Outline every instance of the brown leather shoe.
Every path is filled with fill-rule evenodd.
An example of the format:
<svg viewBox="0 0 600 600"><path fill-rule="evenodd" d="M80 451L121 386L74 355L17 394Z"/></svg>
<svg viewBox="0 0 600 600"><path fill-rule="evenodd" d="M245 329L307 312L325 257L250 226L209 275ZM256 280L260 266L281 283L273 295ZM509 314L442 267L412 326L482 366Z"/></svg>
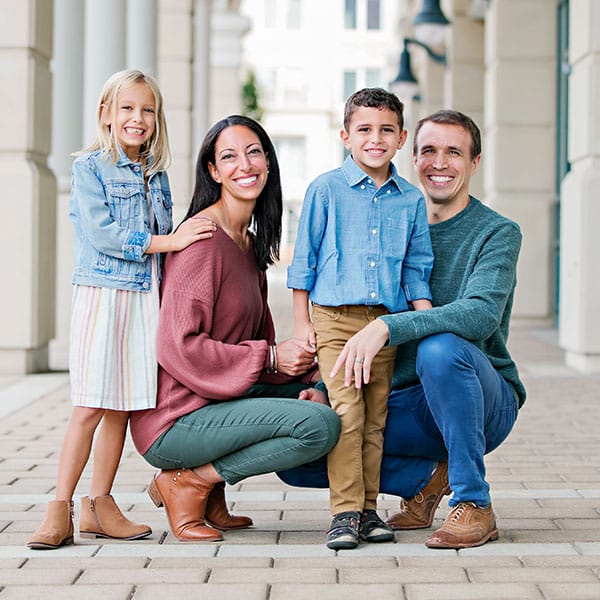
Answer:
<svg viewBox="0 0 600 600"><path fill-rule="evenodd" d="M44 520L37 530L31 535L26 545L32 549L56 549L63 545L73 544L73 503L65 501L50 501L48 505Z"/></svg>
<svg viewBox="0 0 600 600"><path fill-rule="evenodd" d="M435 512L441 501L444 495L448 495L451 491L449 486L448 477L448 462L440 462L431 477L425 488L410 500L401 499L400 506L400 511L392 515L386 522L393 530L411 530L431 527Z"/></svg>
<svg viewBox="0 0 600 600"><path fill-rule="evenodd" d="M216 484L208 496L206 508L205 519L208 524L217 529L223 530L247 528L253 525L253 521L250 517L233 515L229 513L225 497L225 482L221 482Z"/></svg>
<svg viewBox="0 0 600 600"><path fill-rule="evenodd" d="M125 517L110 494L91 499L87 496L81 497L81 510L79 524L80 538L103 538L127 540L135 540L145 538L151 534L152 530L148 525L135 523Z"/></svg>
<svg viewBox="0 0 600 600"><path fill-rule="evenodd" d="M215 485L204 480L189 469L172 469L170 470L163 470L156 474L148 490L149 496L157 507L164 505L171 531L176 538L182 541L206 542L213 541L222 541L223 537L220 532L205 523L205 513L208 496Z"/></svg>
<svg viewBox="0 0 600 600"><path fill-rule="evenodd" d="M479 546L499 538L492 506L481 508L472 503L462 502L455 506L443 523L442 527L435 532L426 540L425 545L430 548L450 548L455 549Z"/></svg>

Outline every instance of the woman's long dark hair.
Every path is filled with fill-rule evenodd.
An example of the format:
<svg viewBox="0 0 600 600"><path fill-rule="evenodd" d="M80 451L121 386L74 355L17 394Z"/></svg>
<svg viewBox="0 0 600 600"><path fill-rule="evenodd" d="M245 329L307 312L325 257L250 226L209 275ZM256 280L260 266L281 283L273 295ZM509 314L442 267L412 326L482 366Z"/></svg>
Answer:
<svg viewBox="0 0 600 600"><path fill-rule="evenodd" d="M215 148L217 140L222 131L231 126L238 125L247 127L257 135L268 160L268 174L265 186L257 200L250 225L254 235L254 252L259 269L264 271L279 258L279 252L281 236L282 206L282 193L279 167L273 143L261 125L252 119L242 115L231 115L217 122L207 133L202 143L196 165L195 187L191 203L185 218L189 218L218 201L221 191L221 185L214 181L209 171L208 163L216 164L215 157Z"/></svg>

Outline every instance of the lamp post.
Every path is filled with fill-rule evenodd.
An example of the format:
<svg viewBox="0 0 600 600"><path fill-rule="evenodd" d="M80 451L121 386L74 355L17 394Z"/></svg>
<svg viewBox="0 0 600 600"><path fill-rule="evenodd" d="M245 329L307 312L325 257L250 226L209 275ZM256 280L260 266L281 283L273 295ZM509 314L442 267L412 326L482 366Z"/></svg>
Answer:
<svg viewBox="0 0 600 600"><path fill-rule="evenodd" d="M439 0L424 0L420 11L415 17L413 22L415 38L422 42L435 47L444 41L445 28L450 23L443 13L440 7Z"/></svg>
<svg viewBox="0 0 600 600"><path fill-rule="evenodd" d="M411 38L404 38L403 43L403 49L400 55L399 70L395 78L390 83L391 90L400 98L409 98L415 100L419 100L418 89L418 81L412 71L410 54L407 47L411 44L416 45L424 49L432 60L441 64L446 64L446 55L435 52L426 44L417 39Z"/></svg>
<svg viewBox="0 0 600 600"><path fill-rule="evenodd" d="M401 98L419 100L418 87L418 81L412 71L408 47L411 43L424 49L433 61L446 65L446 54L436 52L430 47L439 45L444 41L445 29L449 23L440 7L439 0L423 0L420 10L413 20L414 38L403 38L403 49L400 55L399 70L394 80L390 82L390 89Z"/></svg>

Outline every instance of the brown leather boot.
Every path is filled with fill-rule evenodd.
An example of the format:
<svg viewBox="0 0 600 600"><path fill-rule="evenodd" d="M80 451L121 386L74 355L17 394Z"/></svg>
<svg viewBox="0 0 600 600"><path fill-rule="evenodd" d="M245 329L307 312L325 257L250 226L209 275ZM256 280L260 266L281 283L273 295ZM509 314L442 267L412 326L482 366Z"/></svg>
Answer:
<svg viewBox="0 0 600 600"><path fill-rule="evenodd" d="M409 500L401 499L400 506L400 511L388 518L386 522L393 530L411 530L431 527L435 512L444 495L448 495L451 491L449 486L448 477L448 462L440 462L427 485L415 496Z"/></svg>
<svg viewBox="0 0 600 600"><path fill-rule="evenodd" d="M223 539L221 533L204 522L207 500L214 485L204 480L189 469L172 469L170 470L163 470L156 474L148 490L149 496L157 507L164 505L171 531L176 538L182 541L219 541Z"/></svg>
<svg viewBox="0 0 600 600"><path fill-rule="evenodd" d="M455 506L443 523L442 527L429 536L425 543L428 548L448 548L453 549L473 547L482 545L489 541L495 540L499 538L492 506L481 508L470 502L461 502Z"/></svg>
<svg viewBox="0 0 600 600"><path fill-rule="evenodd" d="M229 513L225 497L225 482L221 482L216 484L210 493L207 500L205 519L208 524L217 529L223 530L247 528L253 525L253 521L250 517L233 515Z"/></svg>
<svg viewBox="0 0 600 600"><path fill-rule="evenodd" d="M86 496L81 498L81 511L79 523L79 533L82 538L106 538L126 540L135 540L145 538L153 532L148 525L135 523L127 519L122 513L111 495L105 495L91 499Z"/></svg>
<svg viewBox="0 0 600 600"><path fill-rule="evenodd" d="M26 545L32 549L55 549L63 545L73 544L73 503L65 501L51 501L48 505L46 513L43 521L39 528L31 535Z"/></svg>

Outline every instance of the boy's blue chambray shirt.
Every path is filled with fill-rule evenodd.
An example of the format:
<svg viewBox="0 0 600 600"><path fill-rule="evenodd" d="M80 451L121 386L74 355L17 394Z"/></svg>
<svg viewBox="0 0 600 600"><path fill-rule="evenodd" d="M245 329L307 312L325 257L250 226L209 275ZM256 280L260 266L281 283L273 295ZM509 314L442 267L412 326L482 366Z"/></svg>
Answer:
<svg viewBox="0 0 600 600"><path fill-rule="evenodd" d="M310 301L325 306L360 305L383 305L391 312L399 312L407 310L411 301L419 299L432 299L428 283L433 261L424 197L417 188L398 175L394 165L390 164L391 176L378 190L374 181L348 156L341 167L318 176L308 187L302 208L293 260L288 269L287 288L308 290Z"/></svg>
<svg viewBox="0 0 600 600"><path fill-rule="evenodd" d="M119 157L116 165L98 151L79 155L73 162L71 184L70 209L69 214L74 226L74 247L75 263L72 282L76 284L146 292L150 290L152 277L152 260L145 252L150 244L153 232L163 235L170 233L172 226L172 201L167 174L163 171L155 173L147 182L148 192L144 181L142 165L129 159L119 147ZM147 197L151 202L154 219L153 228Z"/></svg>

